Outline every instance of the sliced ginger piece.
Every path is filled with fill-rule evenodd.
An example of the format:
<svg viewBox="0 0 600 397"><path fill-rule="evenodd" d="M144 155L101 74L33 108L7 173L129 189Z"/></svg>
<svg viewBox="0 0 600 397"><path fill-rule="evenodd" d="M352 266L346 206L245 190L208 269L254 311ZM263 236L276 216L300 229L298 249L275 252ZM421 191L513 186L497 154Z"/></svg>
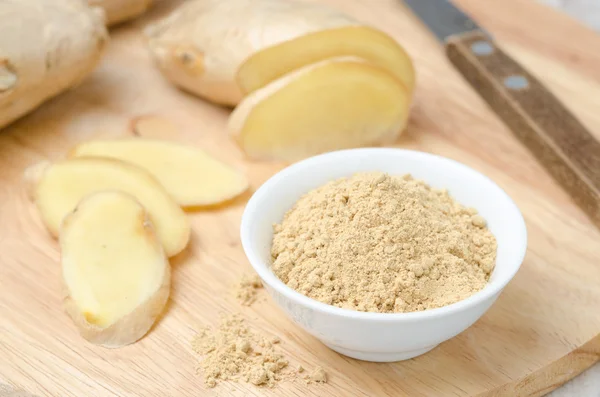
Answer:
<svg viewBox="0 0 600 397"><path fill-rule="evenodd" d="M70 153L70 157L86 157L90 156L114 158L132 163L145 169L156 177L178 204L185 207L202 206L217 204L231 199L246 190L248 186L248 182L244 175L232 168L210 156L201 150L180 144L157 140L133 138L129 139L107 140L90 141L76 146Z"/></svg>
<svg viewBox="0 0 600 397"><path fill-rule="evenodd" d="M385 33L367 26L347 26L342 28L324 30L304 35L258 51L249 56L240 67L237 73L237 80L243 92L250 93L262 87L288 73L305 66L326 59L343 56L355 56L363 59L386 70L397 78L412 92L415 80L415 74L412 61L403 48L395 40Z"/></svg>
<svg viewBox="0 0 600 397"><path fill-rule="evenodd" d="M63 160L48 166L40 175L34 191L34 200L41 215L42 220L52 235L57 236L64 217L74 209L82 198L91 193L102 190L119 190L134 196L147 210L167 255L172 256L183 250L189 241L190 233L190 223L185 213L169 195L161 184L149 173L143 169L132 164L113 159L88 157Z"/></svg>
<svg viewBox="0 0 600 397"><path fill-rule="evenodd" d="M400 81L383 69L359 60L340 58L315 63L289 74L256 91L244 99L231 115L229 129L245 152L250 158L294 161L301 158L328 151L390 142L400 134L409 118L410 94Z"/></svg>
<svg viewBox="0 0 600 397"><path fill-rule="evenodd" d="M92 343L114 348L135 342L146 334L162 311L169 297L170 285L170 266L146 210L131 195L117 191L99 191L84 197L74 210L66 216L60 232L61 259L65 292L64 307L83 337Z"/></svg>

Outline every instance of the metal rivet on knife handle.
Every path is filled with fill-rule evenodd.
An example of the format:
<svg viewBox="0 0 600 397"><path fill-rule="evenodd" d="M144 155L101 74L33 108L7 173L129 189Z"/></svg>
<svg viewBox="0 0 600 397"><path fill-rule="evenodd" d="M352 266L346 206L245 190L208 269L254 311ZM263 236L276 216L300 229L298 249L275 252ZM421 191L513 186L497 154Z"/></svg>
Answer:
<svg viewBox="0 0 600 397"><path fill-rule="evenodd" d="M492 45L486 41L475 41L471 46L471 50L477 55L483 56L488 55L490 55L494 50Z"/></svg>
<svg viewBox="0 0 600 397"><path fill-rule="evenodd" d="M513 75L506 77L504 80L504 85L508 88L514 90L524 89L528 87L529 83L526 77L519 75Z"/></svg>

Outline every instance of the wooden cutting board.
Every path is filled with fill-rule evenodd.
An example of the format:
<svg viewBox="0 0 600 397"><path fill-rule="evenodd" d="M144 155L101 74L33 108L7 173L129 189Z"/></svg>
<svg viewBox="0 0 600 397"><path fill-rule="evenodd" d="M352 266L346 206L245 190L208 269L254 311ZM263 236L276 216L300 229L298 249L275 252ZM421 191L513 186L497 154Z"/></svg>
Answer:
<svg viewBox="0 0 600 397"><path fill-rule="evenodd" d="M436 153L458 160L488 175L511 195L524 213L529 233L529 250L522 268L489 312L465 332L417 359L391 364L376 364L349 359L330 350L289 321L267 296L249 309L238 305L230 289L250 267L241 248L238 233L240 219L248 194L228 206L192 214L194 231L189 249L173 261L172 297L164 317L142 341L118 350L106 350L85 342L61 309L59 252L56 243L47 235L25 193L21 179L24 168L39 160L60 158L72 145L92 137L126 136L131 118L149 113L174 120L183 132L171 139L207 149L216 156L246 170L255 189L285 164L248 162L224 131L229 110L209 104L174 88L162 79L150 60L140 30L148 22L164 15L178 3L163 0L144 18L111 30L112 41L100 67L83 83L0 133L0 381L41 396L240 396L244 395L383 396L536 396L548 392L600 360L600 233L447 62L436 41L398 0L328 0L332 4L390 33L405 46L417 65L418 83L410 124L396 146ZM459 4L496 35L500 45L547 84L600 140L600 37L565 16L528 0L459 0ZM215 325L223 313L241 312L258 331L282 338L282 349L292 362L310 368L320 364L329 372L329 384L319 386L287 382L270 391L245 384L224 384L208 390L195 369L197 358L190 348L190 340L201 325Z"/></svg>

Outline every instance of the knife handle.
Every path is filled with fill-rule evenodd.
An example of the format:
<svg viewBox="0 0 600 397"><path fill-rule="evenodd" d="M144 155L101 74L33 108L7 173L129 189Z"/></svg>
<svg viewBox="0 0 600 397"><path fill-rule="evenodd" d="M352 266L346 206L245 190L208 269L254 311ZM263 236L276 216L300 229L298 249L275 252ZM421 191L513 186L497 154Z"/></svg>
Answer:
<svg viewBox="0 0 600 397"><path fill-rule="evenodd" d="M548 89L514 60L497 47L493 40L480 30L453 36L447 40L446 51L448 58L493 110L554 178L571 196L597 227L600 227L600 144Z"/></svg>

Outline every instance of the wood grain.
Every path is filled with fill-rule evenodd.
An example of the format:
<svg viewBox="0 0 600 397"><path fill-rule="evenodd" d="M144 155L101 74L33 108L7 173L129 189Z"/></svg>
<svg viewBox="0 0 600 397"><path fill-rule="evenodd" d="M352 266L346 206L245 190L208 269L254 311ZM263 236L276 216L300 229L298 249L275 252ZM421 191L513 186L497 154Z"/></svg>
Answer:
<svg viewBox="0 0 600 397"><path fill-rule="evenodd" d="M488 175L511 195L525 215L529 234L529 250L522 268L489 312L468 330L417 359L391 364L366 363L340 356L298 328L267 297L250 308L242 308L232 296L231 287L250 268L239 243L239 222L247 196L224 207L192 214L194 238L188 250L173 261L173 293L164 317L141 342L115 351L94 346L81 339L60 305L60 271L58 246L45 231L25 193L21 179L24 168L40 160L60 158L73 145L94 137L123 136L134 118L153 113L170 119L182 129L176 140L203 148L247 172L255 189L285 164L248 162L224 130L229 110L207 103L171 87L153 66L139 33L145 24L177 5L177 1L161 2L140 19L113 29L107 54L99 68L80 86L51 101L0 134L0 303L0 381L39 396L347 396L540 396L600 359L600 244L600 232L455 70L435 40L397 0L329 0L325 1L389 33L405 45L416 64L419 78L409 127L394 146L422 150L454 158ZM493 32L507 53L534 72L598 138L600 131L600 59L595 49L600 48L600 38L552 10L523 0L462 0L456 2ZM319 364L328 370L330 383L319 387L287 382L272 390L241 384L225 384L213 390L206 389L195 369L196 358L189 343L199 325L216 325L220 313L241 312L258 331L282 338L281 347L293 363L309 368ZM507 11L523 5L523 12Z"/></svg>
<svg viewBox="0 0 600 397"><path fill-rule="evenodd" d="M518 138L533 154L599 228L600 226L600 141L596 140L591 134L538 79L511 58L503 51L484 32L477 31L451 37L445 49L450 60ZM524 85L522 87L511 87L508 79ZM472 46L479 46L485 53L476 53L477 48Z"/></svg>

